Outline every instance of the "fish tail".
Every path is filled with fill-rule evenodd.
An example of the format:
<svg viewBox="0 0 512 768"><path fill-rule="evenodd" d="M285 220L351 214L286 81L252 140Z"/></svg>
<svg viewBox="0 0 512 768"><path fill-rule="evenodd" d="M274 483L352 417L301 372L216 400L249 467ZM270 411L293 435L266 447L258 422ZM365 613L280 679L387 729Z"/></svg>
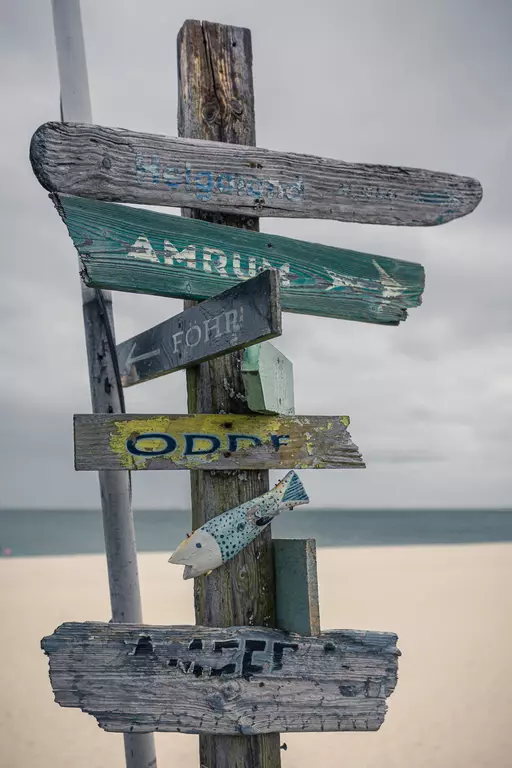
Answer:
<svg viewBox="0 0 512 768"><path fill-rule="evenodd" d="M305 490L299 477L295 471L291 471L282 479L278 485L282 487L283 495L281 499L281 503L291 506L309 503L309 498Z"/></svg>

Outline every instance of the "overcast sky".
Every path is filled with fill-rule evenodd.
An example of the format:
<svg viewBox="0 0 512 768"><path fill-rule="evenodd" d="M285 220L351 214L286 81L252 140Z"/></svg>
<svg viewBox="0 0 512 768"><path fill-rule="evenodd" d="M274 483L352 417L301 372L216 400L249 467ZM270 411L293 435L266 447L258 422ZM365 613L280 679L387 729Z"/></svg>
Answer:
<svg viewBox="0 0 512 768"><path fill-rule="evenodd" d="M176 135L177 90L176 35L186 17L250 27L253 40L257 141L259 146L354 161L421 167L476 177L484 187L483 201L470 216L435 228L382 227L334 222L262 219L261 230L422 263L427 271L423 306L410 311L408 321L395 328L289 314L283 315L283 335L275 343L293 362L297 414L350 414L352 435L367 463L367 470L311 470L300 473L315 506L344 507L511 506L512 490L510 421L512 416L512 222L509 183L512 155L512 46L512 3L508 0L317 0L311 3L288 0L186 0L81 0L94 122L99 124ZM67 231L31 171L28 154L31 135L42 122L59 119L59 89L50 0L2 2L0 25L0 94L2 113L0 204L2 240L0 364L1 506L90 507L99 505L96 474L74 472L71 415L90 411L88 382L76 255ZM116 336L119 342L182 310L182 301L118 293L114 295ZM185 375L178 373L126 390L127 412L186 412ZM189 506L188 472L133 473L135 506Z"/></svg>

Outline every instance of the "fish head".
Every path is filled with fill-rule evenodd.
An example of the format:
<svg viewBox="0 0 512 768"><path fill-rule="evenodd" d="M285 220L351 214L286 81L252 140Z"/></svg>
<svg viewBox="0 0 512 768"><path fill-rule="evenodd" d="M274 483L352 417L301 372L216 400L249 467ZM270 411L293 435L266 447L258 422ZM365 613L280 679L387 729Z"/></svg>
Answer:
<svg viewBox="0 0 512 768"><path fill-rule="evenodd" d="M200 528L181 543L169 558L169 562L175 564L180 564L185 566L183 577L185 579L193 578L201 575L220 566L223 562L220 548L214 537L209 533Z"/></svg>

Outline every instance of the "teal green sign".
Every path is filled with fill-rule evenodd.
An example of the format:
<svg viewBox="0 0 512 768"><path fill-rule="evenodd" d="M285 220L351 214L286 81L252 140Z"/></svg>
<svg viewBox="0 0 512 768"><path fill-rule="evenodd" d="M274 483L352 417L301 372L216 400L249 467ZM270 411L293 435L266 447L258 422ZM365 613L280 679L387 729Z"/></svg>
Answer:
<svg viewBox="0 0 512 768"><path fill-rule="evenodd" d="M251 231L89 199L55 195L54 199L80 256L83 281L89 286L114 290L200 300L210 297L269 268L278 269L280 277L282 310L292 312L395 326L407 317L407 308L419 306L424 285L424 269L419 264Z"/></svg>

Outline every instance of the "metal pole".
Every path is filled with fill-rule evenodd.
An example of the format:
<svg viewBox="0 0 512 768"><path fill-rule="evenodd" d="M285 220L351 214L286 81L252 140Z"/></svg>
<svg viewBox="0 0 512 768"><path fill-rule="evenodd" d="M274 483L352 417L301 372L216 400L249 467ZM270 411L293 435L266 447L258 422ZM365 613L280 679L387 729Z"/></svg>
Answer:
<svg viewBox="0 0 512 768"><path fill-rule="evenodd" d="M99 479L112 615L112 621L118 623L142 623L142 615L129 472L98 472ZM124 411L124 400L115 358L113 314L111 293L88 288L81 282L84 323L89 369L92 408L94 413L117 413ZM52 0L52 6L61 93L61 119L72 122L92 123L92 117L79 0ZM124 734L126 768L154 768L156 764L153 734Z"/></svg>

